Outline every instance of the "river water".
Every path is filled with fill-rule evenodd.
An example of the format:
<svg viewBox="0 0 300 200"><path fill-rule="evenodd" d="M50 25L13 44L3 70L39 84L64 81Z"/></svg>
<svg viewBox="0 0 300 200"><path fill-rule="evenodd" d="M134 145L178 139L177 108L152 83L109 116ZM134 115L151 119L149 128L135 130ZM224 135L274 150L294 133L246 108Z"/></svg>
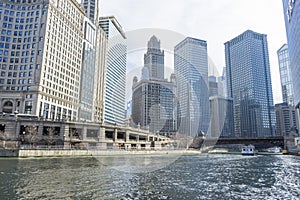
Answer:
<svg viewBox="0 0 300 200"><path fill-rule="evenodd" d="M112 157L103 158L103 160L110 160L110 162L102 161L93 157L85 158L54 158L32 159L0 159L0 199L118 199L300 199L300 157L282 155L245 157L237 155L198 155L196 156L181 156L175 161L155 171L147 171L143 173L127 170L117 170L109 165L116 160ZM134 162L125 162L124 169L136 166ZM131 161L136 159L131 155Z"/></svg>

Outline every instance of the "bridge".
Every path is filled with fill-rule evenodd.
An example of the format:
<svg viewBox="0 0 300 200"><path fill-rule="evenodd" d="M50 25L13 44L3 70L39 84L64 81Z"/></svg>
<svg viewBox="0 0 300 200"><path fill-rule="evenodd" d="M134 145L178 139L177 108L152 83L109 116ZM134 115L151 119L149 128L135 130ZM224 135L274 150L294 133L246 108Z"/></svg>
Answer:
<svg viewBox="0 0 300 200"><path fill-rule="evenodd" d="M90 122L70 121L57 121L41 120L29 118L20 118L12 116L0 117L0 133L4 134L7 141L14 141L23 144L28 143L40 145L46 144L63 145L64 147L83 148L111 149L115 148L132 149L160 149L164 147L168 147L172 142L170 138L149 132L149 131L127 126L95 123ZM34 138L36 139L33 141L24 140L27 138Z"/></svg>

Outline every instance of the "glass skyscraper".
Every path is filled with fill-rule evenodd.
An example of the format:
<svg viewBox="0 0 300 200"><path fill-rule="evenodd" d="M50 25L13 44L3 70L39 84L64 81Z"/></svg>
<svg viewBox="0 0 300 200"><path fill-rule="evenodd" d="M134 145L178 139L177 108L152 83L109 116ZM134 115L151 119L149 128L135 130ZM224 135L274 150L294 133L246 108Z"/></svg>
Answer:
<svg viewBox="0 0 300 200"><path fill-rule="evenodd" d="M126 77L126 68L127 52L126 37L123 31L121 26L118 22L115 17L111 16L107 17L101 17L99 20L99 25L104 31L108 40L107 54L106 77L105 93L104 108L104 123L113 124L125 124L125 99Z"/></svg>
<svg viewBox="0 0 300 200"><path fill-rule="evenodd" d="M300 17L299 19L300 11L300 1L292 0L283 0L283 5L285 22L287 38L288 43L288 47L290 62L291 76L294 92L294 105L296 106L299 116L300 96L300 57L300 25L299 27L300 21Z"/></svg>
<svg viewBox="0 0 300 200"><path fill-rule="evenodd" d="M208 78L208 64L207 45L206 41L189 37L188 37L175 46L174 51L174 67L177 85L179 104L178 115L180 124L177 125L180 133L189 135L190 136L194 136L202 133L207 134L210 121L209 101Z"/></svg>
<svg viewBox="0 0 300 200"><path fill-rule="evenodd" d="M227 87L228 97L233 98L234 114L235 132L236 136L247 137L257 137L274 136L275 118L270 71L269 56L267 42L267 35L256 33L250 30L244 31L244 33L225 43L226 71Z"/></svg>
<svg viewBox="0 0 300 200"><path fill-rule="evenodd" d="M293 94L293 87L291 77L290 63L289 59L288 46L289 45L285 44L277 51L279 67L281 84L282 90L282 94L283 102L285 102L289 104L290 105L294 105Z"/></svg>

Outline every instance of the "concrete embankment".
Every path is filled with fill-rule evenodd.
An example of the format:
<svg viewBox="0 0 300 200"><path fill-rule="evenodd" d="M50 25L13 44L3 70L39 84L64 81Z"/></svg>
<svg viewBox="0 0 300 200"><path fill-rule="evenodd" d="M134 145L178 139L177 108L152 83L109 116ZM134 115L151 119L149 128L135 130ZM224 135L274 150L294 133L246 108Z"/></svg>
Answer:
<svg viewBox="0 0 300 200"><path fill-rule="evenodd" d="M0 151L0 157L18 157L22 158L35 157L73 157L80 156L78 157L87 156L101 156L132 155L164 155L168 154L173 155L195 155L200 154L200 151L195 150L90 150L86 149L86 150L64 149L29 149L17 149L11 150L7 149L3 149L1 150Z"/></svg>

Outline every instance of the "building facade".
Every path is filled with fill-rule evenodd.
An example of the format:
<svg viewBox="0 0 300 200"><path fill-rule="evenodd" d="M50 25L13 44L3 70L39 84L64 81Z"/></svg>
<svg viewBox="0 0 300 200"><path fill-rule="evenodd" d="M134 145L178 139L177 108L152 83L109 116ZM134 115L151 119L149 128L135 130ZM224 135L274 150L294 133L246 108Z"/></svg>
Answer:
<svg viewBox="0 0 300 200"><path fill-rule="evenodd" d="M207 136L215 138L222 137L232 137L234 132L234 128L233 109L233 100L220 96L212 96L209 98L210 102L210 115L211 119L209 135Z"/></svg>
<svg viewBox="0 0 300 200"><path fill-rule="evenodd" d="M86 13L86 16L95 24L97 23L99 15L99 0L81 0L81 4L84 8Z"/></svg>
<svg viewBox="0 0 300 200"><path fill-rule="evenodd" d="M298 133L298 128L296 112L295 108L287 103L288 102L283 102L285 103L277 104L275 105L276 117L276 136L292 136L292 135L296 136Z"/></svg>
<svg viewBox="0 0 300 200"><path fill-rule="evenodd" d="M289 45L285 44L277 51L279 67L281 84L282 92L282 96L283 102L287 102L290 105L294 105L293 92L293 88L291 76L290 63L289 59L288 46Z"/></svg>
<svg viewBox="0 0 300 200"><path fill-rule="evenodd" d="M164 51L160 49L160 42L154 35L149 39L147 51L144 55L144 66L142 70L142 76L139 82L137 77L134 76L132 90L132 119L133 123L139 126L143 129L149 129L150 132L159 134L169 136L177 131L177 109L176 86L176 79L174 74L171 74L170 81L164 78Z"/></svg>
<svg viewBox="0 0 300 200"><path fill-rule="evenodd" d="M247 29L244 33L225 43L226 71L227 89L228 97L233 98L235 132L236 136L243 137L258 137L273 136L275 127L275 116L271 81L268 49L267 42L267 35L256 33Z"/></svg>
<svg viewBox="0 0 300 200"><path fill-rule="evenodd" d="M86 17L85 16L84 25L84 31L85 29L84 35L82 57L83 61L82 62L82 67L80 83L80 90L79 101L80 105L79 110L79 120L95 121L94 116L94 112L95 92L95 88L98 83L97 79L95 76L96 67L97 33L97 26Z"/></svg>
<svg viewBox="0 0 300 200"><path fill-rule="evenodd" d="M82 50L84 35L84 18L85 14L83 8L74 0L58 1L36 0L14 1L2 0L0 3L0 25L1 29L0 58L1 71L0 78L0 112L10 113L15 112L36 115L46 119L66 119L77 120L78 116L80 88L80 83L82 63Z"/></svg>
<svg viewBox="0 0 300 200"><path fill-rule="evenodd" d="M126 37L123 31L121 26L118 22L115 17L111 16L107 17L99 17L99 26L105 33L106 37L108 41L107 52L107 60L105 72L105 86L104 107L103 114L104 118L103 122L110 124L125 124L125 112L124 114L125 106L125 99L126 77L126 66L127 52Z"/></svg>
<svg viewBox="0 0 300 200"><path fill-rule="evenodd" d="M234 132L233 108L233 100L225 97L223 93L223 76L219 77L211 76L209 76L209 90L210 98L209 96L210 104L210 127L208 137L218 138L219 137L232 137Z"/></svg>
<svg viewBox="0 0 300 200"><path fill-rule="evenodd" d="M144 70L148 69L148 72L143 71L145 72L143 73L147 73L151 79L155 79L162 80L164 79L164 51L160 49L160 41L154 36L152 36L149 41L148 43L148 47L147 52L148 53L144 54L144 65L145 69Z"/></svg>
<svg viewBox="0 0 300 200"><path fill-rule="evenodd" d="M189 37L188 37L175 46L174 51L174 67L177 85L179 104L178 115L180 119L179 132L190 136L194 136L200 134L207 134L210 121L209 100L208 77L208 64L207 45L206 41L201 40Z"/></svg>
<svg viewBox="0 0 300 200"><path fill-rule="evenodd" d="M288 49L290 62L291 76L293 88L294 100L294 104L296 107L297 111L297 115L299 116L300 94L300 90L298 89L300 86L300 56L299 58L300 52L300 30L299 25L300 21L299 17L300 11L300 2L295 0L282 0L283 4L284 17L285 21L286 32L288 45ZM298 126L299 124L300 122L298 122Z"/></svg>

